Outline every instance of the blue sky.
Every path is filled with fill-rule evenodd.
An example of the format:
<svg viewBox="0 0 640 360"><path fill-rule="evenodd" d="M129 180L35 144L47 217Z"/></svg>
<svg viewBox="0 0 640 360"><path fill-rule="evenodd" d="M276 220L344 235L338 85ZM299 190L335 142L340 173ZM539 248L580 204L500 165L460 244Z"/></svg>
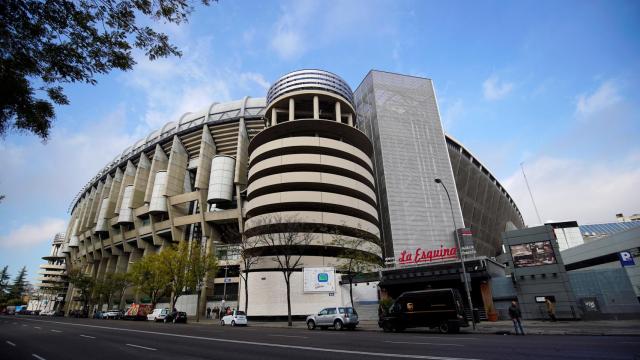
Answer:
<svg viewBox="0 0 640 360"><path fill-rule="evenodd" d="M469 148L506 186L530 225L538 223L519 168L523 161L543 221L574 219L583 224L612 221L617 212L640 213L640 116L637 109L640 104L640 4L636 1L482 1L454 2L408 1L222 1L209 7L197 7L188 25L155 24L183 50L183 57L150 62L137 53L138 64L131 72L114 72L98 78L98 86L75 84L66 87L72 105L61 107L50 140L44 145L36 137L11 134L0 142L0 192L8 196L0 206L0 265L9 265L13 275L24 264L33 279L55 233L66 229L67 209L75 194L98 170L135 141L187 111L201 109L213 101L225 101L249 96L264 97L269 84L286 72L302 68L323 68L339 74L355 89L370 68L433 78L445 130Z"/></svg>

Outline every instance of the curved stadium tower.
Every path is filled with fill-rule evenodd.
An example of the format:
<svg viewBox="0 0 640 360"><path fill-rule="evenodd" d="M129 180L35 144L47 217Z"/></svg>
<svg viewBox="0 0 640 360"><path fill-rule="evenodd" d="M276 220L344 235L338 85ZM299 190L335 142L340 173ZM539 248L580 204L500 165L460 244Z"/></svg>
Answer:
<svg viewBox="0 0 640 360"><path fill-rule="evenodd" d="M273 259L279 250L256 240L274 231L267 222L305 234L309 241L296 249L305 267L339 267L346 243L335 243L335 234L359 244L357 250L376 263L381 258L397 257L399 251L453 244L453 228L449 206L433 178L439 176L451 191L457 227L470 227L478 254L492 257L501 252L500 234L507 228L523 228L522 218L513 200L490 172L458 142L443 134L431 80L374 71L370 72L355 92L337 75L321 70L299 70L283 76L271 86L266 98L249 98L223 103L214 103L202 110L187 114L155 131L123 151L93 177L72 202L70 219L61 247L68 268L75 267L99 279L111 272L125 272L139 259L180 241L197 241L215 252L221 268L202 290L200 309L217 305L224 298L229 305L244 308L244 284L240 285L239 245L243 235L253 240L252 253L261 257L249 273L249 312L251 316L280 316L286 314L284 283ZM344 305L347 300L338 269L335 296L304 292L301 268L292 277L293 315L301 315L317 311L320 306ZM177 307L195 315L195 294L181 297ZM145 300L131 289L122 297L125 302ZM66 298L70 309L78 308L71 285Z"/></svg>

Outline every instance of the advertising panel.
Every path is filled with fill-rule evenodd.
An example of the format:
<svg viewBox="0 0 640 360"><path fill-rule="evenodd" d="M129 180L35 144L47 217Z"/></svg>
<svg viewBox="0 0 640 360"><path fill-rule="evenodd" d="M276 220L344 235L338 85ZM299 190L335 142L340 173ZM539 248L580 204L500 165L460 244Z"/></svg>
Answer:
<svg viewBox="0 0 640 360"><path fill-rule="evenodd" d="M321 267L317 268L303 268L304 286L304 292L309 293L335 292L335 268L331 267Z"/></svg>
<svg viewBox="0 0 640 360"><path fill-rule="evenodd" d="M510 246L512 256L514 265L516 268L521 267L526 267L546 265L557 263L551 242L549 241L542 241L536 242Z"/></svg>

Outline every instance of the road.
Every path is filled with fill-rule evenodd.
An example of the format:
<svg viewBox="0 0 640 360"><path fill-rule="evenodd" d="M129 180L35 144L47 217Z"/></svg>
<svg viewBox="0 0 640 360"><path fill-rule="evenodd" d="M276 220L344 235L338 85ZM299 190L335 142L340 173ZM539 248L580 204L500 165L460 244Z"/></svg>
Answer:
<svg viewBox="0 0 640 360"><path fill-rule="evenodd" d="M467 334L443 335L427 332L388 333L364 331L301 330L297 329L254 327L222 327L218 325L186 324L171 324L109 320L46 318L34 316L1 316L0 321L0 358L4 360L17 359L45 360L72 359L223 359L306 359L430 359L434 360L507 359L590 359L625 360L640 359L640 338L611 336L552 336L546 335L518 336Z"/></svg>

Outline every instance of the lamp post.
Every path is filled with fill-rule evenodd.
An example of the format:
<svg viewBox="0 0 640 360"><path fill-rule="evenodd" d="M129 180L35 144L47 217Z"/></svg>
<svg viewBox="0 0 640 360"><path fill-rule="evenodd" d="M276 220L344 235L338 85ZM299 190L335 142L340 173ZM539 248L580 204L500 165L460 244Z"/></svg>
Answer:
<svg viewBox="0 0 640 360"><path fill-rule="evenodd" d="M434 181L442 186L447 196L449 202L454 228L455 237L458 248L458 251L461 263L463 277L464 279L465 290L470 307L472 318L472 326L475 331L475 319L473 311L473 305L470 292L469 285L467 280L467 276L465 264L464 260L462 256L460 240L458 234L457 227L453 210L451 199L448 191L446 187L440 178L435 178Z"/></svg>

